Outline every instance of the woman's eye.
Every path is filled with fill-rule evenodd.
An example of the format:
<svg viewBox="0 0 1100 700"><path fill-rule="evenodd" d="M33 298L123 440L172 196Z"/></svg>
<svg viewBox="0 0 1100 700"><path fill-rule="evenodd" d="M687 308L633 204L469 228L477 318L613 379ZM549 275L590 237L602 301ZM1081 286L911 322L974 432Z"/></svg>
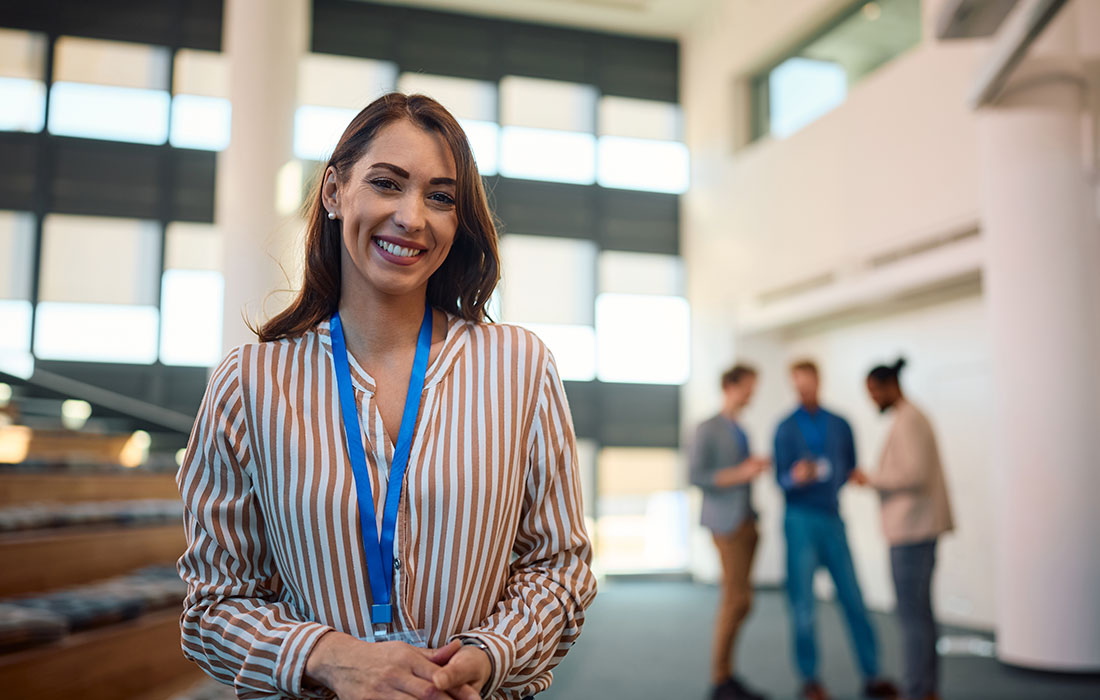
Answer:
<svg viewBox="0 0 1100 700"><path fill-rule="evenodd" d="M378 178L371 180L371 184L381 189L398 189L397 183L392 180L385 178Z"/></svg>
<svg viewBox="0 0 1100 700"><path fill-rule="evenodd" d="M455 205L455 200L451 195L440 192L430 194L430 198L438 202L449 205Z"/></svg>

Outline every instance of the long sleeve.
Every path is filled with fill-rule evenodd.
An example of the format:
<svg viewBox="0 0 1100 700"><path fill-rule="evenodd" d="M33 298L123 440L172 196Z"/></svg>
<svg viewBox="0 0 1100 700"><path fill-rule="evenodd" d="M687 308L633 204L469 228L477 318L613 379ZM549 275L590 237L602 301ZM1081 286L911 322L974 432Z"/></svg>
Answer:
<svg viewBox="0 0 1100 700"><path fill-rule="evenodd" d="M584 619L584 611L596 595L596 583L590 569L591 545L584 525L575 437L564 391L552 358L548 359L533 424L524 499L510 574L495 610L478 627L455 636L477 638L489 647L496 671L488 694L504 689L533 694L546 688L550 680L544 674L559 663L579 635Z"/></svg>
<svg viewBox="0 0 1100 700"><path fill-rule="evenodd" d="M855 469L858 462L857 454L853 431L848 421L841 419L842 434L843 442L843 453L846 460L846 464L842 465L845 479Z"/></svg>
<svg viewBox="0 0 1100 700"><path fill-rule="evenodd" d="M714 480L715 471L714 466L714 446L707 428L706 423L698 427L689 451L689 480L691 484L704 490L715 489Z"/></svg>
<svg viewBox="0 0 1100 700"><path fill-rule="evenodd" d="M900 491L920 488L926 483L931 465L934 460L935 443L929 426L918 415L904 414L899 415L888 439L889 448L886 452L878 470L868 475L869 483L876 489L882 492Z"/></svg>
<svg viewBox="0 0 1100 700"><path fill-rule="evenodd" d="M799 451L798 440L791 425L785 420L777 429L774 441L774 462L776 479L780 487L785 491L791 491L805 487L794 482L791 472L798 458Z"/></svg>
<svg viewBox="0 0 1100 700"><path fill-rule="evenodd" d="M253 449L248 440L239 367L240 349L233 351L212 375L177 480L185 506L187 548L178 563L179 574L189 586L181 621L182 652L216 680L233 685L239 698L301 697L314 695L301 687L306 660L317 640L331 628L306 620L287 602L278 600L281 584L266 537L263 515L253 491L250 470Z"/></svg>

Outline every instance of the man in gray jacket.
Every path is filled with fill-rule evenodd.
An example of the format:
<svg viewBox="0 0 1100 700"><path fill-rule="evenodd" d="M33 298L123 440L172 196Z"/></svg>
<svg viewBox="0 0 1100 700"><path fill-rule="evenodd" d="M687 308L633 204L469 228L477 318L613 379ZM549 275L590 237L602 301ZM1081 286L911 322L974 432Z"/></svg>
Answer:
<svg viewBox="0 0 1100 700"><path fill-rule="evenodd" d="M712 660L713 700L758 700L765 697L747 688L733 673L732 658L738 631L751 608L752 592L750 573L758 538L756 515L751 502L751 482L768 468L770 460L752 456L748 438L737 420L751 398L755 387L757 372L750 366L739 364L722 374L723 407L720 413L699 425L691 448L689 468L691 483L703 491L702 524L711 530L722 566L722 597L716 620Z"/></svg>

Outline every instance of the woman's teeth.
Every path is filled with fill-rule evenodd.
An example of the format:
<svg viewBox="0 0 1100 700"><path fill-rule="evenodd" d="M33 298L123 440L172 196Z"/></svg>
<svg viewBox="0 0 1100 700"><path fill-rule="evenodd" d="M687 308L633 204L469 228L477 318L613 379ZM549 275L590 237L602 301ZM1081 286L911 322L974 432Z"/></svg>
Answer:
<svg viewBox="0 0 1100 700"><path fill-rule="evenodd" d="M422 250L403 247L377 238L373 240L379 247L392 255L403 257L414 257L422 253Z"/></svg>

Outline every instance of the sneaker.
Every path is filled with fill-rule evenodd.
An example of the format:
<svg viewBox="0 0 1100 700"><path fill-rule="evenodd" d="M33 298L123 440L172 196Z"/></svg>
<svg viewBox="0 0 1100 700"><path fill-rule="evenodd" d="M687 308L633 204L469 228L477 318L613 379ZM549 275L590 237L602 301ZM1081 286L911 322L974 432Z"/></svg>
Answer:
<svg viewBox="0 0 1100 700"><path fill-rule="evenodd" d="M815 681L807 681L803 687L800 696L803 700L830 700L830 697L822 685Z"/></svg>
<svg viewBox="0 0 1100 700"><path fill-rule="evenodd" d="M889 700L896 700L899 696L898 688L890 681L883 679L871 679L865 684L864 691L864 696L868 698L885 698Z"/></svg>
<svg viewBox="0 0 1100 700"><path fill-rule="evenodd" d="M757 693L746 686L737 678L731 677L722 683L714 687L712 694L712 700L767 700L766 696Z"/></svg>

